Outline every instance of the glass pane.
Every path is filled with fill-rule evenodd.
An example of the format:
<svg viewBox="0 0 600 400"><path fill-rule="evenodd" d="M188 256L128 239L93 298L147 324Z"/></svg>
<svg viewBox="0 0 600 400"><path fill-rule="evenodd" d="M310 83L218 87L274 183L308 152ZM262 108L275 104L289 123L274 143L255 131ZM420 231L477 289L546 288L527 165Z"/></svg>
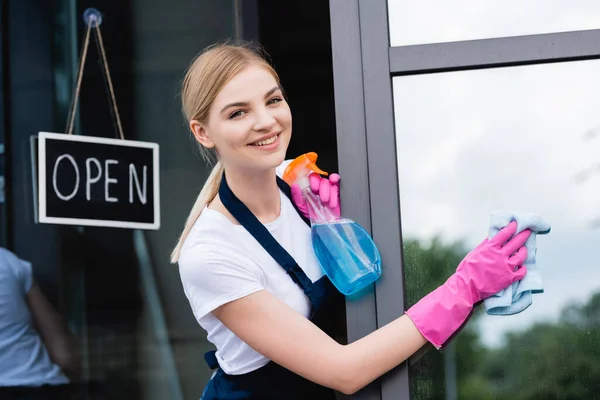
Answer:
<svg viewBox="0 0 600 400"><path fill-rule="evenodd" d="M7 238L6 232L7 226L6 200L5 189L5 175L6 177L5 169L5 146L3 138L0 132L0 247L5 247Z"/></svg>
<svg viewBox="0 0 600 400"><path fill-rule="evenodd" d="M5 178L6 174L5 159L5 128L6 124L3 122L0 126L0 246L7 246L7 233L6 235L7 225L6 201L5 194ZM0 79L5 82L4 64L3 55L5 35L3 33L0 37ZM5 121L5 117L4 113L5 107L4 90L0 90L0 121ZM0 20L3 20L3 10L0 10Z"/></svg>
<svg viewBox="0 0 600 400"><path fill-rule="evenodd" d="M202 183L209 171L194 150L182 118L179 96L181 79L192 58L205 46L234 36L234 2L179 1L176 8L168 1L104 1L99 7L104 17L101 32L124 133L126 139L159 143L162 229L156 231L35 224L31 215L33 196L20 195L27 206L26 223L11 226L14 254L31 263L31 269L15 269L23 282L8 274L6 256L0 252L0 387L9 386L8 398L81 399L199 399L213 372L205 364L203 354L213 348L195 319L182 288L177 266L170 264L168 256ZM16 20L50 19L51 39L40 38L40 27L19 35L25 49L36 37L39 45L33 53L52 54L52 63L32 69L36 74L21 72L10 99L12 108L23 113L16 121L35 120L37 129L64 133L85 32L82 17L88 1L59 0L54 3L53 14L46 15L30 2L13 10ZM116 132L100 55L93 31L89 44L76 121L76 134L114 138ZM9 131L9 143L22 142L22 146L8 158L17 175L25 175L30 172L29 137L35 130L19 131ZM55 126L39 123L37 112L25 111L17 100L38 97L39 87L54 88L43 107L55 111ZM32 275L39 284L28 292L26 281ZM31 191L28 180L24 186L10 187L19 193ZM25 244L23 232L36 232L32 243ZM28 57L19 52L10 52L11 62ZM11 363L6 354L18 355ZM7 346L17 349L7 354ZM0 399L7 393L0 388ZM37 324L41 314L45 323ZM11 292L3 292L10 284Z"/></svg>
<svg viewBox="0 0 600 400"><path fill-rule="evenodd" d="M429 1L388 0L390 40L392 46L447 42L500 37L596 29L600 28L600 2L593 0L582 0L575 2L569 2L557 0L533 0L525 2L516 0L492 1L467 0L453 1L433 0Z"/></svg>
<svg viewBox="0 0 600 400"><path fill-rule="evenodd" d="M249 31L258 35L275 64L293 104L295 135L288 153L291 158L308 151L318 151L320 166L331 173L337 170L337 159L331 59L322 55L331 53L328 2L292 7L282 2L262 2L239 9L239 2L194 0L167 1L118 0L101 2L99 8L104 17L101 31L125 139L159 143L161 227L155 231L34 223L34 186L30 137L40 130L64 132L78 69L85 28L81 17L90 1L60 0L49 2L26 0L11 3L10 35L0 37L8 42L12 52L0 52L11 73L6 75L10 96L5 96L7 125L0 114L0 147L6 139L6 154L0 153L0 174L9 173L8 219L0 201L0 227L10 221L8 235L10 250L27 263L17 262L0 248L0 399L91 399L166 400L199 399L214 372L205 364L204 353L215 348L196 319L183 290L178 268L168 258L198 193L210 171L200 157L181 113L180 83L192 58L206 46ZM92 30L73 134L113 138L118 136L95 34ZM335 340L346 341L344 306L337 308ZM319 102L319 130L310 129L314 124L315 101ZM316 100L314 86L322 88ZM0 247L5 236L0 228ZM38 284L30 286L33 276Z"/></svg>
<svg viewBox="0 0 600 400"><path fill-rule="evenodd" d="M600 239L600 118L598 112L600 93L599 61L578 62L399 77L393 82L407 298L410 305L439 285L453 272L463 256L487 236L490 213L498 209L535 213L552 222L552 233L538 237L537 264L541 271L545 293L535 295L531 306L519 314L508 316L488 316L482 306L444 353L430 351L411 368L412 400L447 399L587 399L600 397L598 361L600 357L600 266L596 249Z"/></svg>

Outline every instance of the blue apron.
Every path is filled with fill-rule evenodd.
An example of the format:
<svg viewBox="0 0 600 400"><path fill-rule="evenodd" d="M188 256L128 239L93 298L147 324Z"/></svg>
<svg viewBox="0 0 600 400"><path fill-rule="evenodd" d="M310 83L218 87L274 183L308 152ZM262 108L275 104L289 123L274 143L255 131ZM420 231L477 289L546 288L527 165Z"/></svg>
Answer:
<svg viewBox="0 0 600 400"><path fill-rule="evenodd" d="M281 399L292 400L321 399L326 400L335 398L334 391L312 382L272 362L254 371L241 375L228 375L219 367L214 350L205 354L205 360L211 369L218 368L205 390L201 400L242 400L255 399L270 400ZM313 284L293 258L276 240L267 229L233 193L228 185L224 174L219 191L220 200L226 208L234 217L285 270L293 281L302 288L312 305L310 320L331 336L334 328L334 314L342 311L343 298L325 275ZM277 176L277 183L281 191L291 200L290 186ZM299 214L309 226L310 222L297 209L295 203L291 201Z"/></svg>

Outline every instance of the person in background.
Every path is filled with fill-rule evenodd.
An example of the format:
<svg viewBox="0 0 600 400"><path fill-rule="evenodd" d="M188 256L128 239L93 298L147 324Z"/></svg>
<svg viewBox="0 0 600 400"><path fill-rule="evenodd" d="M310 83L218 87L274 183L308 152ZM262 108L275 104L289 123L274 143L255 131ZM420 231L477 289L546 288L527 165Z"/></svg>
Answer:
<svg viewBox="0 0 600 400"><path fill-rule="evenodd" d="M33 277L32 265L6 249L0 247L0 399L59 399L61 393L77 375L79 368L78 354L74 338L69 331L64 320L47 299Z"/></svg>
<svg viewBox="0 0 600 400"><path fill-rule="evenodd" d="M278 75L259 52L246 45L217 44L205 50L191 64L181 85L183 109L190 129L204 154L212 154L218 161L193 206L171 260L178 263L182 285L196 319L218 350L204 355L209 367L216 369L202 396L202 400L283 399L335 399L335 391L352 394L400 364L429 342L440 349L467 320L476 304L524 277L527 251L524 245L531 232L527 230L515 235L517 226L513 222L491 240L486 239L466 256L446 282L389 324L352 343L340 344L330 337L330 323L341 310L328 306L336 291L321 269L311 244L311 233L297 185L290 188L281 178L292 131L292 117ZM328 179L313 174L311 187L335 213L339 214L338 176ZM314 86L315 105L320 94L320 87Z"/></svg>

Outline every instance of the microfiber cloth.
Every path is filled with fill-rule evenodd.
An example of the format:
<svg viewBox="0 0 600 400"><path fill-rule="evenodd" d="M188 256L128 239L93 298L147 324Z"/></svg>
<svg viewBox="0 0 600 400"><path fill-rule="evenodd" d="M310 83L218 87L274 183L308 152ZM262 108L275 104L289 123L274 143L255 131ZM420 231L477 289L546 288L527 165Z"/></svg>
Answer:
<svg viewBox="0 0 600 400"><path fill-rule="evenodd" d="M527 251L527 257L524 264L527 269L527 275L521 280L514 283L504 290L484 300L484 305L489 315L511 315L519 313L528 308L533 303L533 294L544 293L543 284L539 269L536 263L536 254L537 250L536 239L536 235L548 234L551 229L549 222L534 214L524 213L513 213L501 210L492 213L490 218L489 235L490 239L511 222L516 220L517 226L516 234L526 229L531 230L531 234L525 244Z"/></svg>

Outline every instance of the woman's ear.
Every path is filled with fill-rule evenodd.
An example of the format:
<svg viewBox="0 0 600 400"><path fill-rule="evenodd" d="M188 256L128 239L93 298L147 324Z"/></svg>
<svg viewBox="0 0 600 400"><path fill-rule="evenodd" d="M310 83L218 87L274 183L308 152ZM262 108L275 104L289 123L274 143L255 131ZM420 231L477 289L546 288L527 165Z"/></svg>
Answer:
<svg viewBox="0 0 600 400"><path fill-rule="evenodd" d="M206 131L205 126L196 120L190 120L190 128L196 140L203 146L207 148L213 148L215 145L213 141L209 138Z"/></svg>

